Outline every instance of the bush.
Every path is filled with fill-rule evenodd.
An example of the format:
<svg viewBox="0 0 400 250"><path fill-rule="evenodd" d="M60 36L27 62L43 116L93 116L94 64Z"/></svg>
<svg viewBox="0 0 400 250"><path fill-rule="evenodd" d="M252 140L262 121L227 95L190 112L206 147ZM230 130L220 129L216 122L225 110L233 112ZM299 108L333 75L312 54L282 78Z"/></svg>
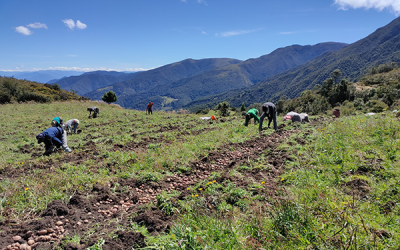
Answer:
<svg viewBox="0 0 400 250"><path fill-rule="evenodd" d="M8 103L12 102L11 101L12 96L9 94L4 93L0 93L0 104Z"/></svg>
<svg viewBox="0 0 400 250"><path fill-rule="evenodd" d="M366 105L369 109L370 113L371 112L377 113L382 112L388 108L387 104L379 100L369 100Z"/></svg>

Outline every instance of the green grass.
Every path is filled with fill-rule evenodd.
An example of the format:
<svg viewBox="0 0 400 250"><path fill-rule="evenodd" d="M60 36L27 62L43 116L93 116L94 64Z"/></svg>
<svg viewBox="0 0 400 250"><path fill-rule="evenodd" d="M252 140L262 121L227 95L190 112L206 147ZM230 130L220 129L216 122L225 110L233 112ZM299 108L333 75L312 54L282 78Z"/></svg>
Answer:
<svg viewBox="0 0 400 250"><path fill-rule="evenodd" d="M328 120L313 124L303 124L297 127L287 126L286 130L300 130L277 147L276 152L286 152L290 158L283 166L285 172L274 180L279 185L273 196L267 195L269 191L266 183L251 181L246 186L234 181L226 180L221 183L214 181L223 175L224 171L214 171L208 179L199 181L187 190L190 195L184 200L177 199L181 192L164 192L158 195L155 205L165 213L174 217L174 225L169 232L156 235L149 234L146 228L133 223L128 228L146 235L147 249L396 249L400 241L400 164L400 122L389 112L384 114L368 117L361 115ZM158 112L148 116L143 112L122 109L118 106L88 102L71 102L67 103L3 105L0 110L0 116L9 118L3 120L0 127L0 170L33 166L33 171L0 180L0 220L13 219L22 220L43 211L49 202L58 199L66 201L77 191L89 192L94 184L118 183L119 179L134 178L143 183L161 181L167 176L191 171L190 163L198 160L228 143L239 143L259 137L257 126L244 127L242 117L229 117L226 122L211 123L199 119L200 115L192 115ZM58 163L66 154L56 154L37 158L19 152L20 148L30 145L31 149L44 151L43 146L36 143L35 135L48 128L54 116L61 116L66 121L73 118L80 119L82 134L69 136L69 146L73 148L73 154L88 155L88 159L80 163L68 162L46 169L34 167L51 161ZM272 152L267 150L256 159L250 160L226 172L236 180L247 180L246 173L272 170L268 162ZM100 116L96 119L88 119L86 108L95 105L100 108ZM66 239L66 243L84 239L88 235L73 235ZM89 141L96 142L96 154L83 145ZM125 146L133 145L134 150L114 149L114 144ZM91 249L100 249L104 242L101 238ZM361 183L365 186L351 187L350 183ZM147 147L136 146L147 141ZM389 237L381 237L382 232L386 232ZM396 204L388 209L387 204ZM266 136L273 130L266 130Z"/></svg>

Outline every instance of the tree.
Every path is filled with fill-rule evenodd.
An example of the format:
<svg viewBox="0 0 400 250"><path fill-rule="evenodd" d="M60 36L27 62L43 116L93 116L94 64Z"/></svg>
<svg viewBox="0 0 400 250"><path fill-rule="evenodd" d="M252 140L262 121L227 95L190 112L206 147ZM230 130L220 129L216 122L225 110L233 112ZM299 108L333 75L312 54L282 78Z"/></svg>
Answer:
<svg viewBox="0 0 400 250"><path fill-rule="evenodd" d="M242 111L246 111L246 108L244 103L242 103L240 110Z"/></svg>
<svg viewBox="0 0 400 250"><path fill-rule="evenodd" d="M336 85L340 80L340 78L342 75L341 71L339 69L335 69L334 71L330 73L330 75Z"/></svg>
<svg viewBox="0 0 400 250"><path fill-rule="evenodd" d="M61 87L56 83L55 82L53 89L54 87L54 90L60 91L61 89Z"/></svg>
<svg viewBox="0 0 400 250"><path fill-rule="evenodd" d="M229 110L230 104L228 102L224 101L224 102L218 104L216 108L218 111L219 109L219 114L224 117L229 116Z"/></svg>
<svg viewBox="0 0 400 250"><path fill-rule="evenodd" d="M117 97L115 93L116 92L114 92L110 90L111 91L106 92L102 98L103 101L108 103L109 104L113 102L116 102L117 101Z"/></svg>

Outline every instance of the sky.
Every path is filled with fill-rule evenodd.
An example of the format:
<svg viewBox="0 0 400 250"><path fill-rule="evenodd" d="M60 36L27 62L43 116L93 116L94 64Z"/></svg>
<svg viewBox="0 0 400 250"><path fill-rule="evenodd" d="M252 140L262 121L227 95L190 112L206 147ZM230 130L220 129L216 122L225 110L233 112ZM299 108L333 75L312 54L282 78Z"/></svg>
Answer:
<svg viewBox="0 0 400 250"><path fill-rule="evenodd" d="M369 35L377 29L386 25L400 15L400 0L67 0L0 0L0 71L74 70L81 71L107 70L126 71L147 70L187 59L222 58L232 58L242 60L259 57L270 53L276 49L296 44L303 45L312 45L324 42L353 43Z"/></svg>

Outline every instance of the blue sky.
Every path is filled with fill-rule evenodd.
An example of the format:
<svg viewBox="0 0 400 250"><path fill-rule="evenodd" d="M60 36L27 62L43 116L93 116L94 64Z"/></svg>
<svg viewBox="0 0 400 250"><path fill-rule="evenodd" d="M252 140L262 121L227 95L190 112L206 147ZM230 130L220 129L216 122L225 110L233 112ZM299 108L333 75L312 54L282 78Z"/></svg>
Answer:
<svg viewBox="0 0 400 250"><path fill-rule="evenodd" d="M103 70L133 71L153 68L190 58L196 59L213 58L233 58L243 60L259 57L269 53L278 48L295 44L312 45L323 42L337 42L352 43L363 38L396 18L400 13L400 0L201 0L17 0L0 0L0 70L13 70L30 71L50 69L79 70L86 71Z"/></svg>

